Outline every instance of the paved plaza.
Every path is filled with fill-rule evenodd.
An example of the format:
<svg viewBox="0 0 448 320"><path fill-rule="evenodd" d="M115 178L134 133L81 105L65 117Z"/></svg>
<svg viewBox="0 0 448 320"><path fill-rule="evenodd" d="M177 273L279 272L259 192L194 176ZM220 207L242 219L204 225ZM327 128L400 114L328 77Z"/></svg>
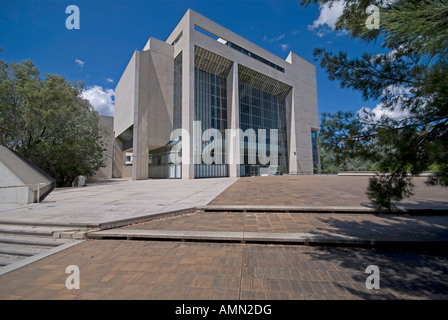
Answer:
<svg viewBox="0 0 448 320"><path fill-rule="evenodd" d="M122 179L115 179L100 181L81 188L63 188L54 190L41 204L35 204L8 210L0 211L0 223L29 223L37 225L62 225L76 227L86 227L91 228L117 226L140 220L144 221L154 216L162 214L190 211L198 206L207 204L237 180L230 178L221 179L179 180L170 180L166 179L133 181Z"/></svg>
<svg viewBox="0 0 448 320"><path fill-rule="evenodd" d="M306 234L319 236L323 239L332 239L339 235L341 239L353 239L382 241L387 244L395 242L429 242L440 243L448 240L448 220L446 216L438 215L423 216L417 215L378 214L304 213L276 213L268 212L264 213L218 212L197 212L176 217L163 218L144 223L122 227L121 230L156 230L212 232L221 233L239 232L252 234L257 232L262 238L274 234L298 234Z"/></svg>
<svg viewBox="0 0 448 320"><path fill-rule="evenodd" d="M209 205L245 205L278 206L319 207L331 207L335 208L350 207L373 208L365 194L368 184L369 176L352 176L322 175L320 176L286 176L252 177L241 178L213 200ZM425 185L426 177L417 177L412 179L415 185L414 195L410 198L404 200L400 203L396 204L399 209L415 210L432 209L448 210L448 189L441 187L432 187Z"/></svg>
<svg viewBox="0 0 448 320"><path fill-rule="evenodd" d="M111 240L89 240L0 277L0 299L178 299L182 300L199 299L361 299L448 299L448 256L446 251L414 252L349 248L334 248L322 247L205 243L166 242ZM367 290L365 283L368 276L364 270L370 265L378 265L380 272L380 290ZM68 265L78 265L80 273L80 289L67 290L65 283L68 276L65 272Z"/></svg>
<svg viewBox="0 0 448 320"><path fill-rule="evenodd" d="M0 299L167 299L171 300L208 299L342 300L375 299L448 299L448 250L446 244L448 238L447 189L425 187L423 179L416 180L416 194L398 207L408 212L373 213L364 194L368 177L308 176L284 176L231 179L126 181L118 180L92 184L84 188L55 190L43 203L0 212L0 223L39 223L46 225L90 226L83 235L88 239L76 242L0 275ZM381 288L370 290L366 288L366 267L376 265L380 271ZM70 265L78 266L80 273L80 289L68 290L65 283L68 276L65 268ZM244 209L253 206L270 207L266 212L256 212ZM235 241L235 234L242 234L244 240L254 237L255 241ZM228 206L239 206L237 210L224 210ZM292 244L295 238L301 238L303 242ZM220 206L223 211L206 210Z"/></svg>

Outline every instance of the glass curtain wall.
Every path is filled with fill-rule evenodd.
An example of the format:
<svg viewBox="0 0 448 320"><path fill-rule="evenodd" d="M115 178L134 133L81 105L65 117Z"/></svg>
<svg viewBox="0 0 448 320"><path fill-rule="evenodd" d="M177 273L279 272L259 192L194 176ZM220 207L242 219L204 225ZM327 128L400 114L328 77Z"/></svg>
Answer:
<svg viewBox="0 0 448 320"><path fill-rule="evenodd" d="M287 173L288 169L287 127L286 122L286 102L285 98L292 88L275 80L245 67L239 65L239 97L240 119L240 127L243 132L249 129L253 129L257 135L258 149L260 145L258 131L260 129L266 129L266 156L270 156L270 129L278 129L278 168L272 167L260 163L257 155L256 164L249 164L249 154L250 148L256 148L256 146L251 146L245 137L244 146L244 163L240 167L241 176L254 176L264 174L269 175ZM254 151L258 156L258 150Z"/></svg>
<svg viewBox="0 0 448 320"><path fill-rule="evenodd" d="M173 106L173 130L177 129L182 127L182 52L174 59L174 83Z"/></svg>
<svg viewBox="0 0 448 320"><path fill-rule="evenodd" d="M317 173L319 164L318 151L318 135L317 131L313 130L311 131L312 145L313 163L313 169L314 173Z"/></svg>
<svg viewBox="0 0 448 320"><path fill-rule="evenodd" d="M232 65L231 61L199 47L195 47L195 67L194 86L195 92L194 121L201 121L201 134L208 129L216 129L220 132L223 142L225 138L225 131L227 127L227 76ZM206 164L201 156L201 164L195 164L195 178L218 177L228 177L228 166L225 162L224 143L221 150L216 149L212 155L216 159L221 158L221 163ZM202 153L203 149L212 141L204 141L199 149L194 151Z"/></svg>

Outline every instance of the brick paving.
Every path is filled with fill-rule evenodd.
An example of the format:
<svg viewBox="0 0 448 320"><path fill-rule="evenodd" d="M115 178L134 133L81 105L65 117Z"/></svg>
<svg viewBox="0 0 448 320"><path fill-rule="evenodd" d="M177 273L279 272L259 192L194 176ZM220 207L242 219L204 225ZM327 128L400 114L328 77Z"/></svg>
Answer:
<svg viewBox="0 0 448 320"><path fill-rule="evenodd" d="M365 192L368 185L369 176L349 176L323 175L321 176L285 176L251 177L241 178L210 202L209 205L255 205L280 206L371 206ZM414 196L405 200L400 204L407 208L434 208L448 209L448 189L441 187L429 187L425 185L426 177L417 177L413 179L415 185Z"/></svg>
<svg viewBox="0 0 448 320"><path fill-rule="evenodd" d="M448 252L447 248L431 249L374 249L331 247L191 242L112 240L88 240L77 245L0 276L0 299L142 299L183 300L236 299L276 300L329 299L448 299ZM446 242L448 227L445 216L420 216L405 215L287 213L198 212L191 214L161 219L126 227L133 229L196 231L224 231L316 233L362 235L400 236L438 237ZM369 177L309 176L284 176L274 177L242 178L209 203L219 205L320 206L368 206L365 189ZM411 207L427 207L448 208L447 189L425 187L423 178L416 181L416 195L404 203ZM364 271L368 265L378 265L381 273L381 288L377 290L366 290L365 282L368 275ZM81 286L80 290L69 290L64 286L68 275L65 271L70 264L80 268Z"/></svg>
<svg viewBox="0 0 448 320"><path fill-rule="evenodd" d="M197 231L230 232L292 233L329 234L337 234L341 236L356 237L360 239L368 239L396 241L397 240L448 241L448 219L445 215L420 216L397 214L370 214L366 213L356 214L324 213L275 213L271 212L259 213L229 212L196 212L179 216L158 219L144 223L125 226L120 229Z"/></svg>
<svg viewBox="0 0 448 320"><path fill-rule="evenodd" d="M400 252L370 249L229 244L101 240L85 242L0 277L0 299L167 299L172 300L273 299L351 300L360 299L448 299L448 251L416 252ZM367 290L365 284L367 276L364 269L369 265L377 265L380 270L380 289ZM65 272L67 265L78 265L80 272L80 289L67 289L64 284L68 276Z"/></svg>

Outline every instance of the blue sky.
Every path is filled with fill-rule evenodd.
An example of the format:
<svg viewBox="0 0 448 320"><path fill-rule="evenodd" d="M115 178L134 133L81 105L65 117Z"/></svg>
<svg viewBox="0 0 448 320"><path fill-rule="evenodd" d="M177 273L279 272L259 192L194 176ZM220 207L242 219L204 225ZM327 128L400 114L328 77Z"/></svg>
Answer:
<svg viewBox="0 0 448 320"><path fill-rule="evenodd" d="M42 74L58 74L70 81L83 81L85 85L85 97L103 114L111 114L114 90L130 58L135 50L142 50L149 37L154 37L164 41L169 35L188 9L192 9L278 56L285 60L290 50L313 63L312 49L319 47L334 51L343 50L353 57L365 51L379 51L381 47L368 47L342 33L333 30L334 19L338 16L338 8L329 9L315 4L306 8L299 5L300 0L123 0L86 0L82 1L70 0L0 0L0 46L3 50L0 54L0 59L10 62L17 62L31 58ZM364 106L374 108L378 102L366 102L362 100L360 94L352 90L339 88L337 82L330 82L324 70L314 62L317 68L317 77L319 112L334 112L338 110L355 111ZM68 5L77 5L80 11L80 30L68 30L65 25L66 19L70 16L64 12Z"/></svg>

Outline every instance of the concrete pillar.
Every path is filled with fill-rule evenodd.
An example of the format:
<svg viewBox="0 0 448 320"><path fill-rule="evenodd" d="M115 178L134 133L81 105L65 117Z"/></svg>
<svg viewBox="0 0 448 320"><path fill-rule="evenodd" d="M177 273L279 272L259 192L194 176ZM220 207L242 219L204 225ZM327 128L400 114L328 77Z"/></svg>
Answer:
<svg viewBox="0 0 448 320"><path fill-rule="evenodd" d="M288 155L289 174L298 174L298 157L296 141L296 123L295 119L294 96L294 89L293 87L285 100L286 106L286 111L287 133Z"/></svg>
<svg viewBox="0 0 448 320"><path fill-rule="evenodd" d="M187 50L183 50L182 73L182 128L184 131L182 138L182 179L194 179L194 163L193 158L194 154L193 143L193 130L195 93L194 90L194 44L190 43ZM186 135L187 131L189 135Z"/></svg>
<svg viewBox="0 0 448 320"><path fill-rule="evenodd" d="M145 52L137 52L136 55L135 90L134 94L135 98L134 103L134 120L133 143L133 153L132 176L132 180L141 180L148 179L148 144L149 110L149 106L145 98L144 100L142 94L139 89L143 74L145 71L144 67L149 64L149 56L147 53L144 58L148 58L147 64L142 58L142 57Z"/></svg>
<svg viewBox="0 0 448 320"><path fill-rule="evenodd" d="M234 62L233 64L233 68L231 69L227 78L227 100L228 120L230 124L230 131L231 135L225 138L229 140L228 145L229 147L227 151L228 152L227 156L229 167L229 177L240 177L240 139L238 134L239 130L239 99L238 76L238 63Z"/></svg>
<svg viewBox="0 0 448 320"><path fill-rule="evenodd" d="M295 136L296 156L297 170L299 174L313 174L312 144L311 137L311 130L314 128L319 128L319 117L317 103L316 71L315 66L295 54L291 52L290 56L286 60L291 63L293 68L294 80L292 98L292 108L291 121L295 121L293 126L295 131L294 138ZM290 159L290 165L294 162L291 158L295 154L291 151ZM291 136L291 145L293 145L292 140ZM291 166L290 171L293 170Z"/></svg>

